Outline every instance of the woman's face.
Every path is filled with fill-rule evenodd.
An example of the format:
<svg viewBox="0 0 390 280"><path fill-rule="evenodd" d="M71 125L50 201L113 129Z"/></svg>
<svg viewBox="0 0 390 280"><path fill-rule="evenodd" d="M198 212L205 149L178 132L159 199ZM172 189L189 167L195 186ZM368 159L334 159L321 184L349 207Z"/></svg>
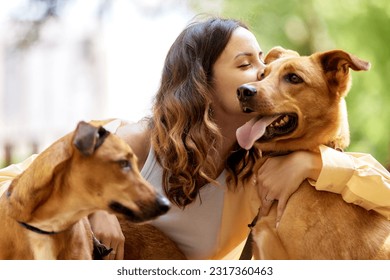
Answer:
<svg viewBox="0 0 390 280"><path fill-rule="evenodd" d="M237 88L243 84L251 82L257 81L265 66L262 60L263 54L255 37L251 32L244 28L240 27L233 32L229 41L224 50L216 61L213 67L213 87L214 91L213 96L213 108L215 115L216 121L230 122L233 125L238 127L253 117L242 112L237 97Z"/></svg>

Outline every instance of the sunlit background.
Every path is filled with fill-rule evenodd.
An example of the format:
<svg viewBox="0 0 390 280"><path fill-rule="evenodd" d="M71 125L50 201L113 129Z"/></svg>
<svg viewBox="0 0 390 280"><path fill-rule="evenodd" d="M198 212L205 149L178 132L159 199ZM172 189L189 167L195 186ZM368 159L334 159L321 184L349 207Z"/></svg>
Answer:
<svg viewBox="0 0 390 280"><path fill-rule="evenodd" d="M264 52L277 45L296 50L303 54L336 48L343 49L371 62L373 68L368 72L353 73L353 87L347 99L352 137L352 142L349 150L370 153L386 166L390 163L389 149L390 145L390 92L390 47L390 0L288 0L198 0L13 0L0 2L0 166L23 160L32 153L40 151L56 139L75 128L78 121L95 119L120 118L135 122L150 113L151 102L159 83L162 66L168 49L182 29L198 14L203 13L240 19L247 23L256 35Z"/></svg>

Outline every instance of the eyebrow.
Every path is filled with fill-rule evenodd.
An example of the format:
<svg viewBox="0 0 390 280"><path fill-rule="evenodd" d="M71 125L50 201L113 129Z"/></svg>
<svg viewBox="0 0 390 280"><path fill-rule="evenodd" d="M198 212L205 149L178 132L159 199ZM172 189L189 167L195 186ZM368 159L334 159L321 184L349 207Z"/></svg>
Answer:
<svg viewBox="0 0 390 280"><path fill-rule="evenodd" d="M237 59L238 57L245 56L253 56L253 53L249 52L240 52L240 53L236 55L234 59ZM259 57L262 57L263 56L263 52L261 50L259 53Z"/></svg>

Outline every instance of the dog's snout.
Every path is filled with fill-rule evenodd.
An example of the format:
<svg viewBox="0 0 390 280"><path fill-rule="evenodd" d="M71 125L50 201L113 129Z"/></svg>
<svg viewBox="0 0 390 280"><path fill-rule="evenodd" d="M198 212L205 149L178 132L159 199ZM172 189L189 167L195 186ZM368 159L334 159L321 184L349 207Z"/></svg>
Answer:
<svg viewBox="0 0 390 280"><path fill-rule="evenodd" d="M162 195L160 194L158 194L156 198L156 202L161 213L166 213L171 207L171 205L168 199Z"/></svg>
<svg viewBox="0 0 390 280"><path fill-rule="evenodd" d="M256 88L250 85L247 85L245 84L241 86L237 89L237 96L240 101L244 101L251 97L255 96L257 92Z"/></svg>

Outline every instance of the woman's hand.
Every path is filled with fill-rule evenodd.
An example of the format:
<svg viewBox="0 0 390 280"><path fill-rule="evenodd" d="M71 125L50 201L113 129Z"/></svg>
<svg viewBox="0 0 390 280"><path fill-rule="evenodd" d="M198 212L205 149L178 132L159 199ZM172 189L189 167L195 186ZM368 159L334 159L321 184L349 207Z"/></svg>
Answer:
<svg viewBox="0 0 390 280"><path fill-rule="evenodd" d="M92 230L96 238L103 244L109 248L113 248L112 252L104 259L115 260L123 260L124 256L124 244L125 238L123 234L118 220L116 216L105 211L97 211L90 215L89 218Z"/></svg>
<svg viewBox="0 0 390 280"><path fill-rule="evenodd" d="M307 151L297 151L287 155L269 158L265 162L258 171L257 178L257 184L260 197L262 200L262 206L260 210L260 215L264 216L268 214L273 203L276 199L278 202L276 224L278 224L285 209L288 200L292 194L296 191L303 181L309 178L314 180L318 179L322 166L321 154Z"/></svg>

